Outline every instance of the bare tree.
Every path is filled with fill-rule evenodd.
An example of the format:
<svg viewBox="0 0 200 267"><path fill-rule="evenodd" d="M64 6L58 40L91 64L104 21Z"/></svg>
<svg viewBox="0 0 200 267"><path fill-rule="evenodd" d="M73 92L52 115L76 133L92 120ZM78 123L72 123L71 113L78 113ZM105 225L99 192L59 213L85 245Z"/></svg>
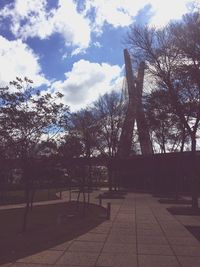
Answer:
<svg viewBox="0 0 200 267"><path fill-rule="evenodd" d="M103 156L107 157L108 159L116 157L118 151L120 135L122 130L122 126L124 118L125 104L123 101L123 96L119 93L112 91L111 93L107 93L99 98L94 104L93 110L97 117L98 127L99 131L97 137L97 148ZM117 182L117 177L108 165L109 187L110 192L111 191L114 183L116 190Z"/></svg>
<svg viewBox="0 0 200 267"><path fill-rule="evenodd" d="M178 117L182 126L187 132L190 137L193 162L195 162L196 141L196 137L200 119L200 63L199 57L200 41L200 28L199 13L193 13L184 17L181 22L168 25L162 29L158 29L145 27L135 26L132 27L128 37L128 41L133 56L140 60L145 60L148 68L148 71L155 80L156 84L164 89L168 90L170 96L170 100L174 109L174 112ZM197 178L194 172L193 177L192 186L193 196L192 200L194 208L198 206Z"/></svg>
<svg viewBox="0 0 200 267"><path fill-rule="evenodd" d="M102 154L107 156L110 157L115 157L117 153L119 139L121 131L122 124L124 116L124 105L123 100L121 94L114 91L110 92L112 93L107 93L99 98L94 104L94 109L93 109L97 117L99 127L98 140L98 148Z"/></svg>
<svg viewBox="0 0 200 267"><path fill-rule="evenodd" d="M90 158L95 152L96 148L96 138L98 131L97 121L95 117L95 114L90 110L92 109L83 109L79 111L71 114L70 118L70 122L67 128L71 134L75 134L78 137L82 144L83 150L83 154L86 158Z"/></svg>
<svg viewBox="0 0 200 267"><path fill-rule="evenodd" d="M151 133L151 137L153 141L155 151L158 150L159 145L161 153L180 151L184 151L184 148L187 142L188 145L188 138L187 133L181 123L178 117L174 112L173 108L171 104L169 96L168 91L160 89L161 90L157 89L152 91L151 93L146 95L145 100L145 107L146 115Z"/></svg>

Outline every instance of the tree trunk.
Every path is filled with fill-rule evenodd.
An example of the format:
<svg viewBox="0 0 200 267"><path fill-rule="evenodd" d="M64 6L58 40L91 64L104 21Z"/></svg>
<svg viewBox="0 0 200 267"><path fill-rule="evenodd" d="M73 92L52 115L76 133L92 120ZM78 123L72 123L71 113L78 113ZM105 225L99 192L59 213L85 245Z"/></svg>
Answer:
<svg viewBox="0 0 200 267"><path fill-rule="evenodd" d="M22 232L25 232L27 228L27 224L28 214L30 206L30 193L29 188L26 188L25 191L25 195L26 205L23 218L23 223Z"/></svg>
<svg viewBox="0 0 200 267"><path fill-rule="evenodd" d="M192 149L191 156L192 154L191 162L191 166L192 184L192 208L194 209L198 209L198 186L199 188L198 177L196 171L196 133L195 133L191 135L191 151Z"/></svg>
<svg viewBox="0 0 200 267"><path fill-rule="evenodd" d="M23 179L25 186L25 200L26 206L24 212L23 220L22 231L25 232L27 227L28 211L29 213L30 203L30 187L29 174L28 169L29 169L27 157L27 153L25 152L22 157L23 174Z"/></svg>
<svg viewBox="0 0 200 267"><path fill-rule="evenodd" d="M192 154L193 152L195 156L196 152L196 134L192 134L191 139L191 148Z"/></svg>
<svg viewBox="0 0 200 267"><path fill-rule="evenodd" d="M32 212L34 199L35 194L35 190L32 190L31 193L31 204L30 202L31 206L31 210Z"/></svg>
<svg viewBox="0 0 200 267"><path fill-rule="evenodd" d="M108 180L109 184L109 191L112 191L113 183L113 175L112 174L113 172L109 166L108 168L108 176L109 182Z"/></svg>
<svg viewBox="0 0 200 267"><path fill-rule="evenodd" d="M181 145L180 152L183 152L184 150L184 149L186 138L185 128L183 128L182 136Z"/></svg>

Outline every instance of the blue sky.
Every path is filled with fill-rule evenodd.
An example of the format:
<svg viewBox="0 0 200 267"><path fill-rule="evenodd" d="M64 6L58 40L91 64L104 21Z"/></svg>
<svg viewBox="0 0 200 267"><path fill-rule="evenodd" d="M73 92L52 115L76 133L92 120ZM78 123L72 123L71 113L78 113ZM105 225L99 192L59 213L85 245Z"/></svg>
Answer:
<svg viewBox="0 0 200 267"><path fill-rule="evenodd" d="M70 106L71 110L76 110L88 105L100 95L113 89L117 90L121 89L124 72L123 65L123 50L125 47L124 40L130 25L134 23L147 24L157 27L161 27L165 25L172 19L178 19L189 10L192 1L188 0L170 0L166 1L162 0L0 0L0 86L6 85L17 76L21 77L26 76L33 80L35 85L45 89L53 93L58 91L64 94L64 102Z"/></svg>

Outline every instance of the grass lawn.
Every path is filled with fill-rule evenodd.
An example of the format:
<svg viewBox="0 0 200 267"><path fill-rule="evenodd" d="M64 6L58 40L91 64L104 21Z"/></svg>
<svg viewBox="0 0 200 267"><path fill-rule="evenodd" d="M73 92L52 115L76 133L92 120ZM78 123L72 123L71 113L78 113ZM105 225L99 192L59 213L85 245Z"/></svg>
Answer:
<svg viewBox="0 0 200 267"><path fill-rule="evenodd" d="M192 200L190 199L188 199L180 198L176 200L174 197L174 199L172 198L168 198L164 199L159 199L159 201L158 199L159 203L164 204L182 204L186 205L188 204L192 204Z"/></svg>
<svg viewBox="0 0 200 267"><path fill-rule="evenodd" d="M5 195L0 197L0 205L15 204L24 203L24 191L22 190L9 190L11 191L7 191ZM51 200L55 200L60 198L55 194L59 192L59 189L55 189L54 188L50 189L37 189L34 198L34 202L44 201ZM65 190L63 187L62 190Z"/></svg>
<svg viewBox="0 0 200 267"><path fill-rule="evenodd" d="M7 263L39 252L73 239L89 231L105 220L106 210L102 207L90 203L86 209L85 217L83 214L83 204L79 202L79 207L77 208L77 202L68 202L66 203L62 203L51 205L43 205L34 207L32 212L29 213L28 220L28 227L25 233L21 233L23 215L24 209L20 209L4 210L0 211L0 219L1 223L0 232L0 264Z"/></svg>
<svg viewBox="0 0 200 267"><path fill-rule="evenodd" d="M192 235L199 241L200 241L200 226L185 226L187 230L189 230Z"/></svg>
<svg viewBox="0 0 200 267"><path fill-rule="evenodd" d="M178 215L193 216L200 216L200 208L196 209L194 209L190 206L182 206L184 207L178 206L173 206L175 207L170 207L166 209L173 215Z"/></svg>

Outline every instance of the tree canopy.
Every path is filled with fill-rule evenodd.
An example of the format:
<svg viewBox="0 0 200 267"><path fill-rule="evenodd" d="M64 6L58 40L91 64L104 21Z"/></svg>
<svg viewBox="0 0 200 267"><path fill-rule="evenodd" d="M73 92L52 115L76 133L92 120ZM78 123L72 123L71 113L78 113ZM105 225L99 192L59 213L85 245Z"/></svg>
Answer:
<svg viewBox="0 0 200 267"><path fill-rule="evenodd" d="M176 115L179 119L182 126L187 132L191 139L191 147L192 151L196 151L196 136L199 125L200 115L200 63L199 59L200 39L200 22L198 13L191 13L184 16L182 21L177 22L173 22L161 29L151 28L147 26L136 26L131 27L128 37L128 42L133 58L139 61L144 60L146 63L146 71L153 77L155 85L155 89L167 90L169 94L171 104Z"/></svg>

